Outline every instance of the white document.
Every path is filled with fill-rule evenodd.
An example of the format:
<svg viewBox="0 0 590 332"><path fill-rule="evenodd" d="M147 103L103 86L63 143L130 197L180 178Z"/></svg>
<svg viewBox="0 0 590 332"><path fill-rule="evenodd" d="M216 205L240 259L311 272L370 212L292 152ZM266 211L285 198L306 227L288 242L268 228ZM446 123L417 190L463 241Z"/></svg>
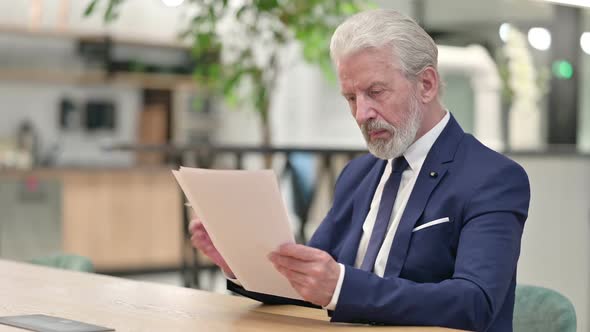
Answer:
<svg viewBox="0 0 590 332"><path fill-rule="evenodd" d="M266 256L284 243L294 243L294 238L279 189L275 174L272 170L245 171L241 170L213 170L181 167L180 171L172 171L176 179L196 213L202 221L214 244L244 288L251 291L296 299L302 299L291 286L287 279L279 273Z"/></svg>

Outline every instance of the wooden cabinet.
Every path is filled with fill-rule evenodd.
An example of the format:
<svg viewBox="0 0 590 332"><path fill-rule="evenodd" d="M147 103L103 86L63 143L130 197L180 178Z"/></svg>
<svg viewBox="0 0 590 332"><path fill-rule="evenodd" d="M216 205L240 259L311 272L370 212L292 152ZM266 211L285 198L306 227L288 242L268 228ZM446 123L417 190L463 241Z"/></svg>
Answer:
<svg viewBox="0 0 590 332"><path fill-rule="evenodd" d="M89 257L99 271L124 271L154 269L176 267L180 266L183 232L181 202L181 195L169 169L115 169L113 170L44 170L29 172L11 172L0 174L1 183L22 183L27 179L34 179L44 183L48 181L60 184L62 191L55 191L52 195L61 205L59 222L53 222L42 216L15 219L12 215L0 215L1 225L19 222L23 228L34 219L52 232L59 234L54 237L60 240L56 249ZM42 239L48 233L40 230L29 233L31 246ZM3 237L15 236L13 231L2 231ZM31 206L21 205L17 209L31 210ZM9 202L2 197L2 204ZM1 250L0 257L4 257Z"/></svg>

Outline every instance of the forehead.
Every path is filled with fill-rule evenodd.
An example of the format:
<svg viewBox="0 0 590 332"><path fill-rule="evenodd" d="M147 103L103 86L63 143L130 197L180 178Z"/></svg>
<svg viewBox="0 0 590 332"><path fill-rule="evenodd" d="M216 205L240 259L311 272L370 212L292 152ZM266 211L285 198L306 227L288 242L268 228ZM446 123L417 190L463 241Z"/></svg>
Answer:
<svg viewBox="0 0 590 332"><path fill-rule="evenodd" d="M386 48L371 48L352 53L352 54L343 56L337 63L338 75L342 89L362 88L375 82L393 82L395 78L399 75L399 67L396 63L394 56L390 50Z"/></svg>

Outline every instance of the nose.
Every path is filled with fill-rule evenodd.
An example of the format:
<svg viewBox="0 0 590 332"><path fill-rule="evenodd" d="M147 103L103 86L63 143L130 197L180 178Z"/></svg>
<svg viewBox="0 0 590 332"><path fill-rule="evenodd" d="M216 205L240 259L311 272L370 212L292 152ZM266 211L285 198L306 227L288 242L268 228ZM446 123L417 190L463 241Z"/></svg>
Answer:
<svg viewBox="0 0 590 332"><path fill-rule="evenodd" d="M371 102L362 96L358 96L356 102L356 109L355 118L358 124L360 125L371 119L375 119L377 114Z"/></svg>

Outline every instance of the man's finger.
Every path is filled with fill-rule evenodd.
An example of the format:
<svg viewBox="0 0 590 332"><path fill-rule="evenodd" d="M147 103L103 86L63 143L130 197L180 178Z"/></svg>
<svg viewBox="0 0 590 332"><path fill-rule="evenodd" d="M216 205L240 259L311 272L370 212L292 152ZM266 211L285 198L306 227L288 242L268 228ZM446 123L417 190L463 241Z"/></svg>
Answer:
<svg viewBox="0 0 590 332"><path fill-rule="evenodd" d="M289 280L290 285L297 291L297 293L303 297L302 291L307 288L306 287L306 286L302 284L295 281Z"/></svg>
<svg viewBox="0 0 590 332"><path fill-rule="evenodd" d="M198 229L193 233L193 237L202 242L208 243L212 243L207 233L204 231L200 229Z"/></svg>
<svg viewBox="0 0 590 332"><path fill-rule="evenodd" d="M197 228L194 233L194 236L201 240L205 240L207 239L206 234L205 232L198 228Z"/></svg>
<svg viewBox="0 0 590 332"><path fill-rule="evenodd" d="M286 256L276 253L274 253L269 256L269 258L275 265L291 270L306 274L310 268L310 262L291 257L292 256Z"/></svg>
<svg viewBox="0 0 590 332"><path fill-rule="evenodd" d="M203 225L202 224L200 220L201 219L193 218L195 219L191 219L190 223L188 228L190 233L194 232L199 225Z"/></svg>
<svg viewBox="0 0 590 332"><path fill-rule="evenodd" d="M201 235L197 233L194 233L191 237L191 241L196 243L197 242L202 244L203 243L207 243L206 238L205 238Z"/></svg>
<svg viewBox="0 0 590 332"><path fill-rule="evenodd" d="M301 260L306 261L310 261L315 260L323 253L321 250L303 245L297 244L285 244L280 246L276 252L282 256L289 256Z"/></svg>
<svg viewBox="0 0 590 332"><path fill-rule="evenodd" d="M317 303L315 302L313 297L314 291L310 290L310 288L303 284L293 281L289 281L291 285L302 298L307 301L315 304L317 305L321 305Z"/></svg>
<svg viewBox="0 0 590 332"><path fill-rule="evenodd" d="M309 284L308 279L309 277L303 274L296 271L286 269L282 268L280 268L279 272L286 277L289 281L289 282L294 283L300 286L301 287L305 287L305 285Z"/></svg>

